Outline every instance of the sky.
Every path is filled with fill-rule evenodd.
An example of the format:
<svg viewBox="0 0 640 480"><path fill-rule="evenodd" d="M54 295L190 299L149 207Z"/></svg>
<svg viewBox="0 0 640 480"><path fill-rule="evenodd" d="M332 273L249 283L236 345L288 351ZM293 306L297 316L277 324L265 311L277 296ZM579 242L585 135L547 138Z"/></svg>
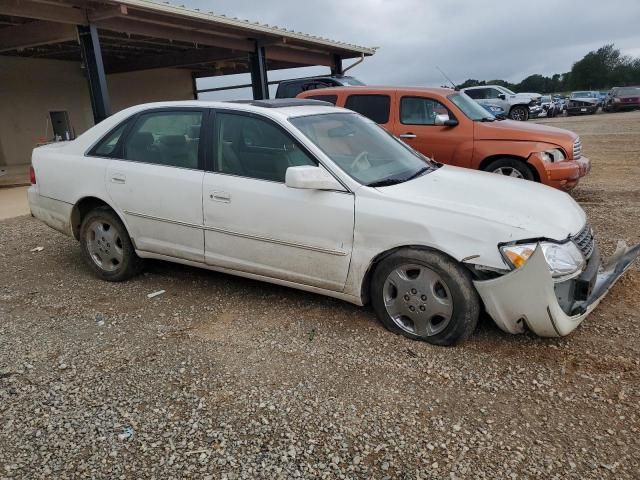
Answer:
<svg viewBox="0 0 640 480"><path fill-rule="evenodd" d="M489 80L498 78L516 83L532 73L550 75L569 71L573 63L590 51L612 42L626 54L640 57L640 0L611 0L604 2L589 0L466 0L323 0L319 3L300 0L179 0L185 6L278 26L368 47L379 47L377 53L348 72L368 84L383 85L436 86L447 83L436 67L440 67L456 84L470 78ZM327 68L318 67L310 69L297 69L270 73L269 80L329 73ZM248 81L248 76L200 81L198 87L219 86Z"/></svg>

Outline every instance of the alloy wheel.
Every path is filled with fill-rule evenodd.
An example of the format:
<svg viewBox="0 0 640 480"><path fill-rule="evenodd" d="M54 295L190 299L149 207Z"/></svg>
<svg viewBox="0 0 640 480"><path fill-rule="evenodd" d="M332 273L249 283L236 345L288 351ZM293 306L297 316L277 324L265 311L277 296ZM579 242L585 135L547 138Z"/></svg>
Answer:
<svg viewBox="0 0 640 480"><path fill-rule="evenodd" d="M521 172L517 169L512 167L499 167L493 171L493 173L523 179L524 177Z"/></svg>

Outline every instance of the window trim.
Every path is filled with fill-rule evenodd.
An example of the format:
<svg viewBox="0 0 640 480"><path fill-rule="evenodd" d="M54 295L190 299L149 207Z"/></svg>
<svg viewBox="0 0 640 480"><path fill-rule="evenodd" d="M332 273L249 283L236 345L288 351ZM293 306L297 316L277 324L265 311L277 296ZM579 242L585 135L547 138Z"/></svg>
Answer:
<svg viewBox="0 0 640 480"><path fill-rule="evenodd" d="M265 121L273 126L284 134L290 137L300 150L319 166L322 165L325 170L329 171L316 156L309 151L299 140L280 124L269 117L252 112L215 108L213 112L211 124L213 131L211 136L210 147L207 152L210 157L211 173L235 177L281 184L285 185L284 181L271 180L222 172L218 170L218 160L217 155L219 119L220 114L225 114L243 116Z"/></svg>
<svg viewBox="0 0 640 480"><path fill-rule="evenodd" d="M405 125L415 126L422 127L442 127L434 124L426 124L406 123L402 121L402 101L406 98L414 98L422 100L430 100L438 103L448 110L449 118L457 121L457 118L449 107L441 101L430 97L411 95L407 95L405 96L401 96L398 103L399 108L398 112L399 120L400 124Z"/></svg>
<svg viewBox="0 0 640 480"><path fill-rule="evenodd" d="M96 142L85 155L95 157L112 159L161 167L176 168L195 171L205 171L206 162L204 156L205 151L203 144L208 142L202 140L209 114L208 109L201 107L186 107L158 107L139 111L127 118L111 129ZM148 162L142 162L124 158L124 146L140 117L150 114L163 113L178 113L180 112L198 112L202 114L202 118L200 126L200 135L198 145L198 165L196 169L192 168ZM109 156L103 156L95 155L95 151L103 141L124 124L126 124L123 132L119 139L113 154Z"/></svg>
<svg viewBox="0 0 640 480"><path fill-rule="evenodd" d="M351 93L346 95L344 102L344 108L351 110L347 103L351 97L383 97L388 99L389 103L387 117L386 122L380 123L355 110L351 111L353 111L368 118L378 125L387 125L391 122L392 116L392 111L391 113L392 105L392 94L386 93Z"/></svg>
<svg viewBox="0 0 640 480"><path fill-rule="evenodd" d="M104 158L110 159L119 158L121 151L122 141L131 125L130 122L134 118L135 114L129 117L128 117L109 130L89 147L83 156L87 157ZM96 151L108 137L124 125L124 129L117 142L112 154L108 155L98 155Z"/></svg>

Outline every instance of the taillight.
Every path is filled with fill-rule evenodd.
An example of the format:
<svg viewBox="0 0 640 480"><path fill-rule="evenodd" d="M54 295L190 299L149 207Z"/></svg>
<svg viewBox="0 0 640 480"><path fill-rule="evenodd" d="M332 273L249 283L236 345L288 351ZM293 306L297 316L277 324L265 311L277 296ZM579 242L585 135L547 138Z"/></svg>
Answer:
<svg viewBox="0 0 640 480"><path fill-rule="evenodd" d="M36 178L35 171L33 167L34 166L30 166L29 173L30 179L30 183L33 185L37 184L36 183Z"/></svg>

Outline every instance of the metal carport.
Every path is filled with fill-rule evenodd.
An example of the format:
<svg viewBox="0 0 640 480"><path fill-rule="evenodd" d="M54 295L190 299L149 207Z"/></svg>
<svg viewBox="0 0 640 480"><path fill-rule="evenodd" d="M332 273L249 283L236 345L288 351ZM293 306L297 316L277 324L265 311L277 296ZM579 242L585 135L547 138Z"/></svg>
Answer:
<svg viewBox="0 0 640 480"><path fill-rule="evenodd" d="M106 78L110 74L162 68L188 69L192 74L194 95L196 78L250 72L253 95L256 99L268 98L268 70L310 66L328 66L335 75L342 73L342 60L372 55L376 50L304 34L281 28L147 0L1 0L0 5L0 55L82 62L88 82L94 121L99 122L111 113L110 101Z"/></svg>

